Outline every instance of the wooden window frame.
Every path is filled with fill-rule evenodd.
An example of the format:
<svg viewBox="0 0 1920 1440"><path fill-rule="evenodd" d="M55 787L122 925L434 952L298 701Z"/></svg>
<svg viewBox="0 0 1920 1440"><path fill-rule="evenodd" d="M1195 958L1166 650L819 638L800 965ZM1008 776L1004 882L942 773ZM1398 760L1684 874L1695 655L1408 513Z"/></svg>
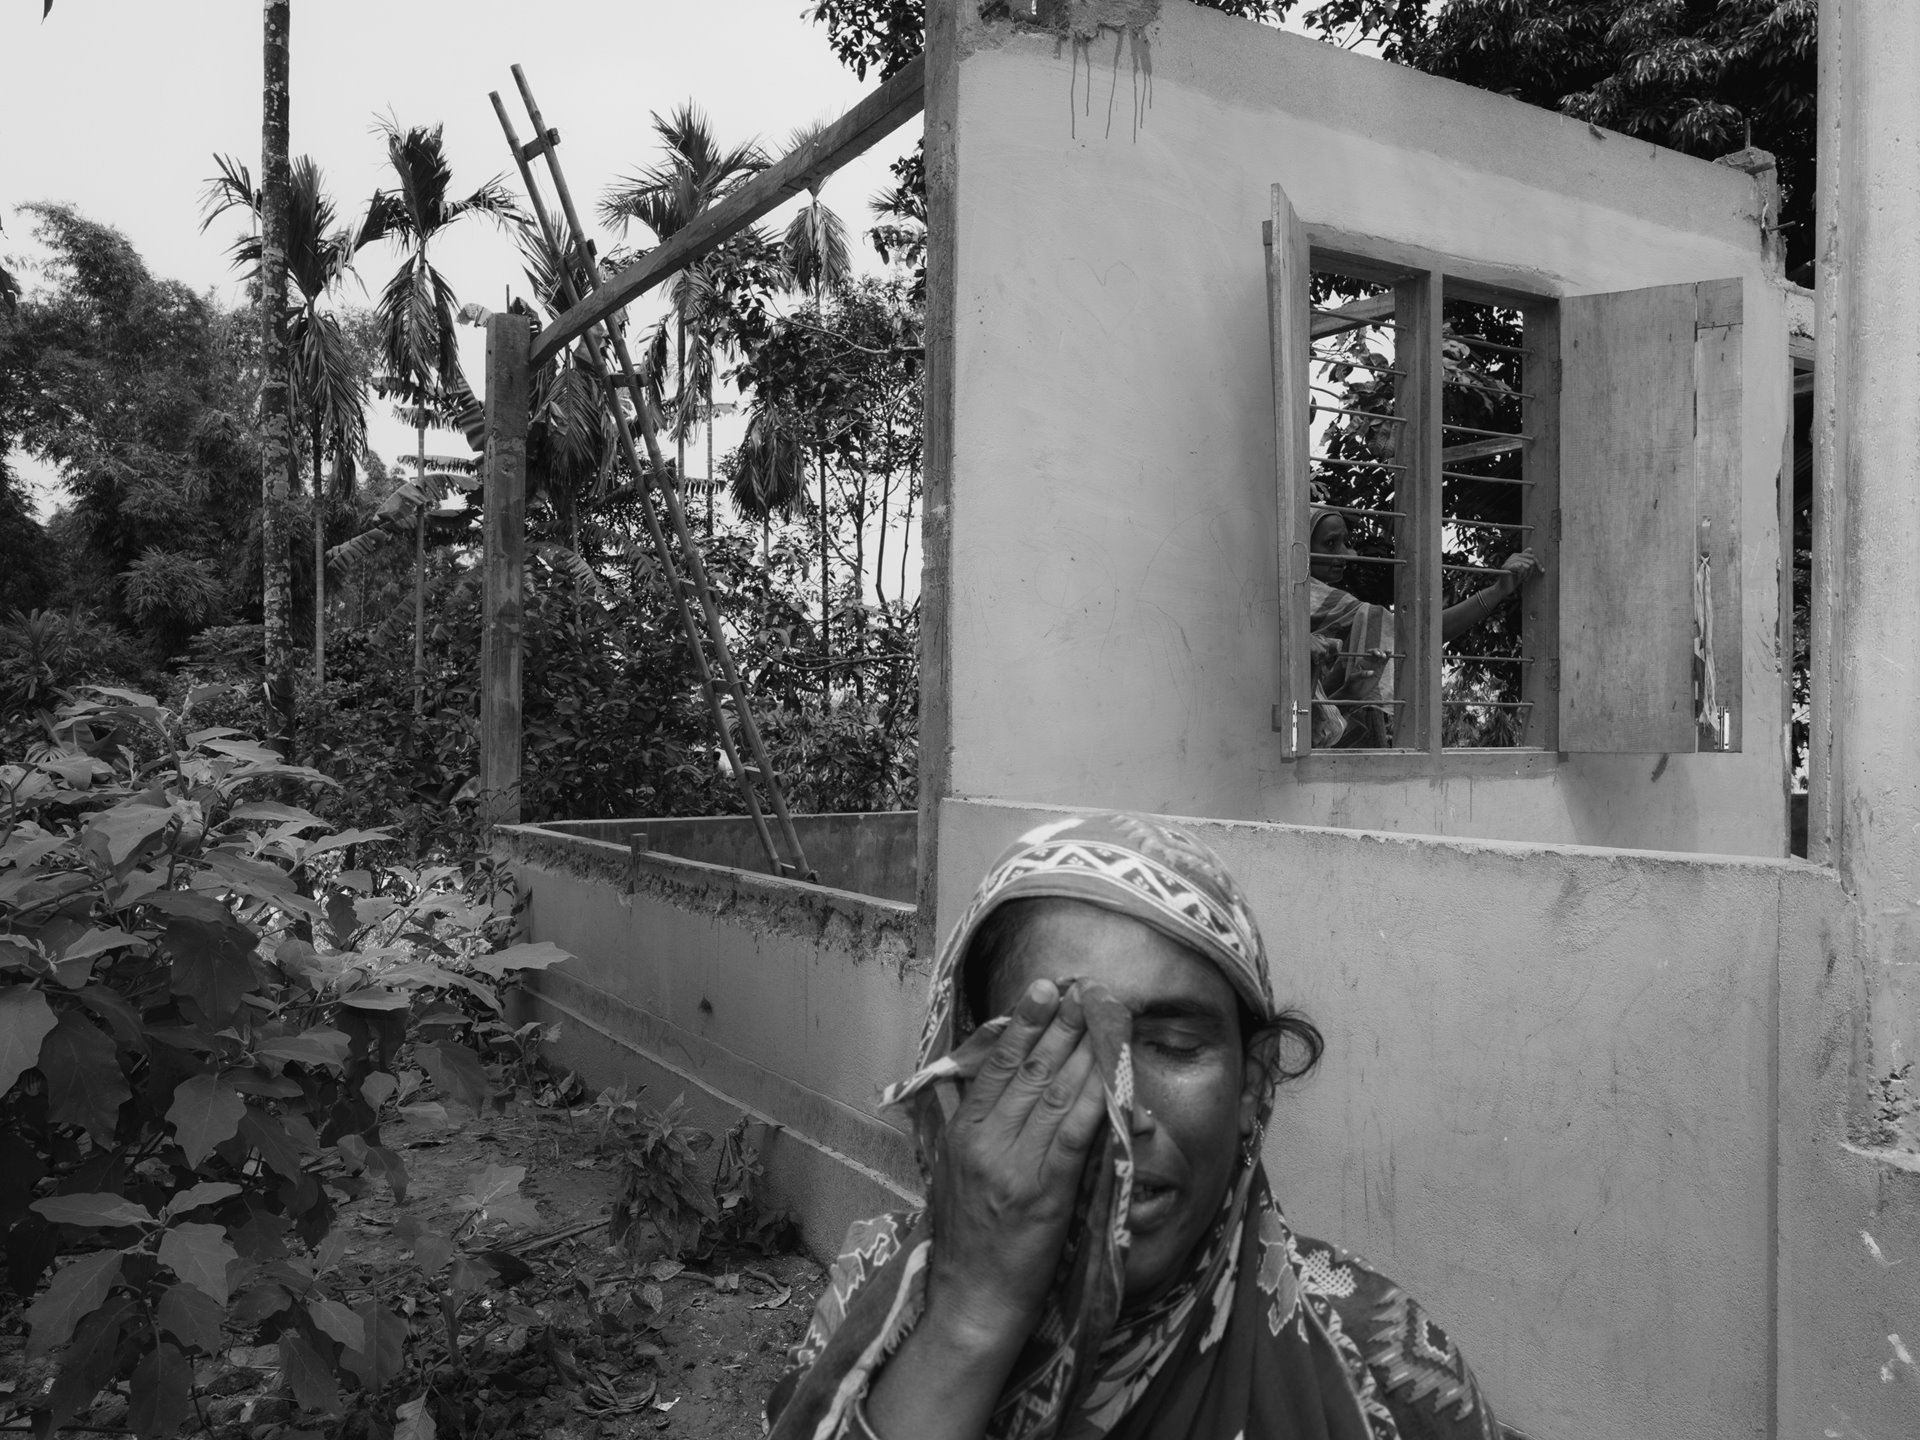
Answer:
<svg viewBox="0 0 1920 1440"><path fill-rule="evenodd" d="M1452 773L1522 776L1549 773L1557 761L1559 421L1558 302L1543 277L1474 263L1406 244L1299 221L1276 186L1276 218L1265 226L1276 383L1276 450L1280 480L1281 664L1292 713L1276 705L1272 723L1299 778L1400 779ZM1407 562L1402 579L1412 618L1399 632L1414 637L1401 664L1409 668L1395 737L1407 741L1390 749L1337 751L1310 747L1310 717L1302 701L1312 695L1308 644L1309 486L1298 478L1312 474L1309 405L1304 385L1292 404L1282 403L1281 377L1303 370L1311 335L1309 308L1280 302L1324 269L1395 289L1396 357L1407 357L1408 377L1395 393L1407 468L1396 555ZM1522 590L1522 653L1535 662L1523 667L1522 698L1532 702L1524 744L1508 747L1444 747L1441 613L1443 541L1442 319L1444 301L1496 304L1523 313L1525 340L1523 371L1531 398L1523 401L1522 432L1530 436L1521 522L1533 526L1546 573Z"/></svg>

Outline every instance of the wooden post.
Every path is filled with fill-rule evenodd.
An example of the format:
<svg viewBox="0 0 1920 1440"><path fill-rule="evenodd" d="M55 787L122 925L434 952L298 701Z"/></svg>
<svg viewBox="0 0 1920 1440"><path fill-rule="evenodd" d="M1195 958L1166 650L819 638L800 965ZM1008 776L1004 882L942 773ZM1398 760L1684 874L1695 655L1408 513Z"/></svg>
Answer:
<svg viewBox="0 0 1920 1440"><path fill-rule="evenodd" d="M500 312L488 321L486 360L486 418L481 683L481 805L491 823L518 823L521 817L523 599L525 520L526 446L529 412L531 322L528 317Z"/></svg>

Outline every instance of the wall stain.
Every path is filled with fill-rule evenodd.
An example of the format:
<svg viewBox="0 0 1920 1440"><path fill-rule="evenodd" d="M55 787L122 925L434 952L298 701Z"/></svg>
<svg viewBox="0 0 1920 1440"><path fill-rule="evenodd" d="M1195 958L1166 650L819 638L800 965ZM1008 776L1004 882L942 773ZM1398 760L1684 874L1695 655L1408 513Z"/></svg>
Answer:
<svg viewBox="0 0 1920 1440"><path fill-rule="evenodd" d="M1162 0L985 0L979 11L982 20L1011 19L1017 27L1043 30L1055 36L1057 45L1071 44L1073 69L1069 95L1070 131L1076 139L1079 119L1090 118L1095 85L1093 46L1110 34L1114 41L1105 119L1105 136L1110 139L1121 55L1128 53L1131 71L1131 126L1135 141L1152 104L1152 49L1145 29L1161 17ZM1085 93L1081 92L1079 79L1083 63L1087 77Z"/></svg>

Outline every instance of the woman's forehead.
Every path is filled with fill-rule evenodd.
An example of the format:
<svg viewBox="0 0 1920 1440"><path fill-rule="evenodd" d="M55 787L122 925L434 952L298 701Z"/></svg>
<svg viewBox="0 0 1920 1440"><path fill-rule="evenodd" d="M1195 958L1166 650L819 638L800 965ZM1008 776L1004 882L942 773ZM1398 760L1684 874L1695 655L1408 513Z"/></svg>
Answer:
<svg viewBox="0 0 1920 1440"><path fill-rule="evenodd" d="M1231 1013L1236 995L1226 977L1206 958L1137 917L1083 900L1050 897L1034 901L1015 941L989 981L995 1010L1003 1013L1026 987L1042 977L1060 983L1075 979L1098 980L1135 1011L1165 1002L1204 1003Z"/></svg>

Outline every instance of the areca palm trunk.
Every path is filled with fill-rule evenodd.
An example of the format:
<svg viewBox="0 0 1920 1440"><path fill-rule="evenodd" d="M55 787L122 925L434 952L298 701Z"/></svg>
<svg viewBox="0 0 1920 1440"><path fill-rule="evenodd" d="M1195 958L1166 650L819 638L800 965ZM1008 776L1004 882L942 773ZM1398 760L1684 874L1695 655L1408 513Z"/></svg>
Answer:
<svg viewBox="0 0 1920 1440"><path fill-rule="evenodd" d="M312 483L314 567L313 591L314 617L314 683L317 690L325 685L325 505L322 477L322 425L318 409L310 420L310 434L312 449Z"/></svg>
<svg viewBox="0 0 1920 1440"><path fill-rule="evenodd" d="M418 718L423 712L426 671L424 649L425 587L425 526L427 515L427 492L424 409L416 412L417 477L421 490L421 500L416 517L415 549L414 642L413 671L413 713Z"/></svg>
<svg viewBox="0 0 1920 1440"><path fill-rule="evenodd" d="M288 272L288 218L291 175L288 148L289 120L289 0L264 0L260 298L263 346L261 407L262 459L262 547L265 690L271 731L283 754L291 759L294 739L294 694L291 629L291 565L285 525L295 447L289 410L287 306Z"/></svg>

